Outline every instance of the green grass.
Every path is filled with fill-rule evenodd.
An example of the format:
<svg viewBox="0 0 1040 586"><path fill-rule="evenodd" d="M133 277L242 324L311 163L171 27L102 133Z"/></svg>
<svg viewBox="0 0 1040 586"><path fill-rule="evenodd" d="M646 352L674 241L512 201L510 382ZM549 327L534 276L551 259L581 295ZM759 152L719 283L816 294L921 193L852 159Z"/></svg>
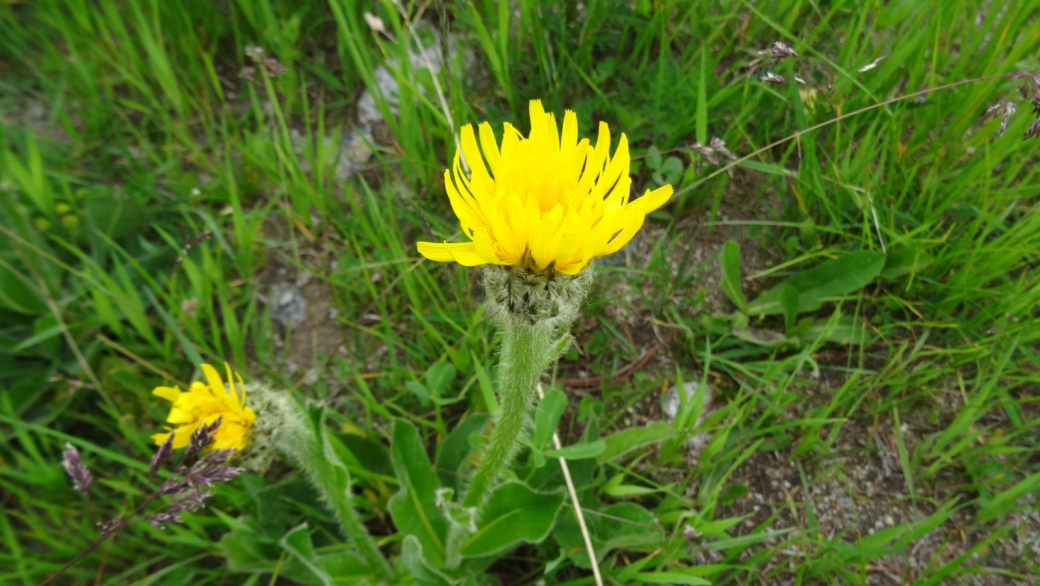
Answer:
<svg viewBox="0 0 1040 586"><path fill-rule="evenodd" d="M930 87L1021 70L1040 73L1032 48L1040 29L1040 1L1007 4L846 1L562 2L408 3L420 39L451 33L459 49L438 76L455 124L510 121L526 132L526 100L540 97L550 111L576 110L584 136L602 119L627 134L637 158L653 147L678 159L673 203L654 214L623 266L598 265L597 284L574 333L585 354L569 353L558 365L558 377L610 376L655 344L659 353L632 376L590 391L571 391L560 429L566 443L598 439L658 417L661 389L683 379L710 383L716 407L696 429L698 406L684 403L675 429L615 458L573 464L587 515L604 535L621 535L600 566L611 584L678 583L691 574L718 584L960 583L973 577L1030 583L1037 578L1040 358L1034 308L1040 300L1040 204L1034 141L1021 139L1033 118L1014 78L992 79L878 107L766 150L727 175L686 148L719 136L739 157L841 114ZM149 488L150 439L166 413L150 388L193 380L198 363L227 361L250 378L265 378L333 407L332 419L372 531L393 556L401 546L386 507L398 481L387 453L394 419L414 423L432 455L461 423L488 410L486 387L499 343L482 317L476 271L419 260L414 241L451 238L459 232L441 183L455 143L428 72L409 61L410 26L390 2L97 1L3 3L0 11L0 405L0 584L37 584L97 537L93 524L132 509ZM164 530L136 523L69 570L68 584L266 584L270 575L229 573L219 540L246 522L277 561L279 537L306 521L321 552L343 551L335 529L303 479L287 467L219 486L209 507ZM554 538L504 554L488 571L504 584L591 583L569 507L562 509ZM768 316L742 315L725 294L747 298L832 259L860 251L884 255L884 269L852 287L857 275L843 273L817 309L789 302ZM377 93L385 121L364 171L342 183L331 172L329 146L353 125L353 106L375 79L378 64L396 59L400 89L394 109ZM294 280L296 270L310 272L332 308L343 350L307 343L308 329L282 331L267 301L272 280ZM882 499L851 491L863 510L876 499L913 512L880 529L866 520L831 534L813 489L856 485L854 466L891 460ZM425 406L408 387L441 360L459 372L442 394L460 402ZM89 502L73 491L60 463L65 440L78 446L96 477ZM748 70L758 52L779 39L801 54L771 68L789 83L768 86ZM288 69L281 77L239 78L248 45L261 46ZM983 112L1004 96L1020 102L1004 136ZM649 156L634 163L634 185L649 187L664 164ZM682 446L686 437L705 430L714 434L694 465ZM756 471L783 463L790 486L785 497ZM516 469L552 487L525 450ZM717 251L727 238L741 243L738 267ZM388 34L371 32L363 13L381 17ZM718 563L697 564L702 547L719 552ZM689 544L681 531L689 522L705 537ZM763 329L785 338L782 344L763 344ZM633 511L628 525L603 514Z"/></svg>

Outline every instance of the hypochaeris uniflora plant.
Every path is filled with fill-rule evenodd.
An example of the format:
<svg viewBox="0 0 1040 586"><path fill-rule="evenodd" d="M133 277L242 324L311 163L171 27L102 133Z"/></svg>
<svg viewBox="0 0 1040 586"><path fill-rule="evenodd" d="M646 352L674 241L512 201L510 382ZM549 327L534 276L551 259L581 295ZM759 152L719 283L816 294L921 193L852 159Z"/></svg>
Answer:
<svg viewBox="0 0 1040 586"><path fill-rule="evenodd" d="M226 364L227 384L212 365L202 364L201 368L206 380L193 382L186 393L175 387L159 386L152 393L172 402L172 407L166 421L175 426L172 430L154 435L153 439L168 450L185 447L191 452L199 434L209 434L205 450L225 455L237 468L257 473L265 473L277 452L281 452L305 472L358 551L385 583L393 583L396 575L368 533L353 507L350 475L327 439L320 407L314 417L306 417L301 407L284 391L259 382L247 383Z"/></svg>
<svg viewBox="0 0 1040 586"><path fill-rule="evenodd" d="M418 252L430 260L482 267L488 316L502 331L501 360L498 371L499 408L489 443L461 501L442 504L451 522L446 550L448 568L459 565L461 544L471 536L473 524L499 476L519 447L519 438L528 421L540 376L570 342L569 330L591 286L593 259L618 251L636 235L647 215L667 202L673 191L669 184L633 199L627 138L623 133L612 155L609 126L600 122L597 142L579 138L576 113L566 111L561 132L554 115L544 111L540 101L530 101L531 131L526 137L506 122L500 144L488 122L479 126L479 144L472 125L464 126L452 169L444 172L449 201L469 241L460 243L418 243ZM462 156L471 170L469 175L463 171Z"/></svg>

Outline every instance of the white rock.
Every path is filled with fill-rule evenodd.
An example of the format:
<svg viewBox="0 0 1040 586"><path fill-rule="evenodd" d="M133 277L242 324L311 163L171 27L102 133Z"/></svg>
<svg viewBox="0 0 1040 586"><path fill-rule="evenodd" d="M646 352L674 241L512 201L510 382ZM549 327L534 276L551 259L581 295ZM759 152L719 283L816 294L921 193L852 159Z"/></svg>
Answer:
<svg viewBox="0 0 1040 586"><path fill-rule="evenodd" d="M282 282L272 284L271 293L269 298L272 302L271 315L274 321L286 326L291 325L295 327L306 319L306 310L307 302L300 288L293 283Z"/></svg>
<svg viewBox="0 0 1040 586"><path fill-rule="evenodd" d="M423 42L422 50L414 49L414 39L409 35L408 39L409 51L409 60L413 71L420 69L428 69L432 75L437 75L444 65L439 32L431 28L421 27L418 36ZM386 64L377 66L374 72L375 82L381 94L389 103L391 112L396 115L399 98L399 85L393 72L399 69L399 61L395 58L390 58ZM359 122L363 125L372 125L382 121L384 117L377 107L376 95L371 88L366 88L357 104ZM456 48L454 40L449 37L447 51L450 59L455 54Z"/></svg>

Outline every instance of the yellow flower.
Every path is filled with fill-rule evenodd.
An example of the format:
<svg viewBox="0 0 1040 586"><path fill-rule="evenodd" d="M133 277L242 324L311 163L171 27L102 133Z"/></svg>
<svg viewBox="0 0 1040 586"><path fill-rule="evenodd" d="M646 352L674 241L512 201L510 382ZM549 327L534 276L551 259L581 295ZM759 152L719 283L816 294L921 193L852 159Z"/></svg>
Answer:
<svg viewBox="0 0 1040 586"><path fill-rule="evenodd" d="M174 437L173 448L182 448L189 444L192 433L204 422L208 425L222 417L222 422L213 432L214 440L208 449L228 449L243 450L248 442L250 429L256 418L255 411L245 405L245 386L239 374L233 372L225 362L228 382L226 387L217 371L210 364L203 364L202 369L207 382L194 382L186 393L175 387L156 387L152 394L173 402L172 407L166 421L178 427L170 431L151 436L158 446L172 433ZM238 378L239 386L235 386L233 376Z"/></svg>
<svg viewBox="0 0 1040 586"><path fill-rule="evenodd" d="M606 123L599 123L599 136L594 146L586 139L578 140L577 116L573 111L566 111L561 136L553 113L545 113L539 100L530 101L531 131L525 139L512 125L506 123L500 149L489 123L479 125L480 147L471 124L461 129L461 151L472 171L470 179L463 172L457 151L452 171L445 170L445 183L450 202L470 243L418 243L418 252L429 260L473 266L488 264L521 266L536 271L549 269L573 276L589 265L592 259L616 252L636 234L647 215L667 202L673 191L669 184L630 201L631 181L629 174L630 160L626 135L622 134L613 158L609 155L610 133Z"/></svg>

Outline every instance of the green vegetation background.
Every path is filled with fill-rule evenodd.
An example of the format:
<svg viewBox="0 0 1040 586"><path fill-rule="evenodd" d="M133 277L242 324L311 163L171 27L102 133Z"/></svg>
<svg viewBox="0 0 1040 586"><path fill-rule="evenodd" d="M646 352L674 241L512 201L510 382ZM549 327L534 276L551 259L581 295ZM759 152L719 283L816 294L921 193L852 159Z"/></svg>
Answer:
<svg viewBox="0 0 1040 586"><path fill-rule="evenodd" d="M496 363L495 338L481 319L476 272L420 260L413 246L418 239L450 239L458 232L441 184L455 142L431 75L408 51L447 36L438 78L454 123L511 121L526 133L526 100L540 97L550 111L577 110L584 135L603 119L633 143L636 187L670 181L679 193L621 258L599 265L596 288L575 333L580 346L558 365L561 378L603 377L603 386L572 392L561 435L573 443L593 419L604 435L657 418L662 390L683 379L711 383L715 408L697 430L714 434L696 461L681 448L696 419L687 410L668 442L601 462L582 490L600 503L633 501L653 512L659 543L619 546L602 562L611 583L680 583L694 575L719 583L948 583L1036 579L1040 474L1036 306L1040 293L1036 141L1021 139L1034 118L1015 78L992 79L885 105L772 148L726 173L688 147L719 137L739 156L835 116L925 88L1022 70L1040 73L1033 49L1040 32L1040 2L876 1L499 1L418 3L314 1L8 0L0 9L0 583L37 584L96 537L94 524L131 509L149 488L145 465L166 407L148 393L156 385L189 382L200 362L222 363L329 404L373 531L391 552L399 545L385 507L397 481L386 451L395 417L415 423L433 455L459 422L488 410L480 379ZM138 522L82 560L67 576L67 584L240 584L248 575L229 573L220 543L243 514L275 537L307 520L316 544L335 552L335 530L299 476L284 468L219 487L210 507L163 531ZM913 512L876 532L868 521L824 533L810 492L820 486L848 486L852 463L889 458L902 493L890 499ZM590 583L572 554L549 540L508 553L489 570L504 583ZM384 62L400 86L394 109L377 91L375 103L385 120L370 135L372 156L349 180L336 177L337 145L356 125L358 99L376 86ZM273 281L321 282L325 314L295 332L272 319ZM796 486L756 517L750 508L758 469L770 458L790 463ZM73 491L59 461L65 440L78 446L97 477L89 502ZM287 70L281 75L242 77L248 45L261 47ZM435 362L449 362L457 372L434 402L415 389ZM700 565L681 530L694 522L723 561ZM1003 135L987 108L1007 98L1020 102ZM758 54L779 40L800 56L774 62ZM385 33L370 29L365 12L381 19ZM653 345L657 356L626 372Z"/></svg>

